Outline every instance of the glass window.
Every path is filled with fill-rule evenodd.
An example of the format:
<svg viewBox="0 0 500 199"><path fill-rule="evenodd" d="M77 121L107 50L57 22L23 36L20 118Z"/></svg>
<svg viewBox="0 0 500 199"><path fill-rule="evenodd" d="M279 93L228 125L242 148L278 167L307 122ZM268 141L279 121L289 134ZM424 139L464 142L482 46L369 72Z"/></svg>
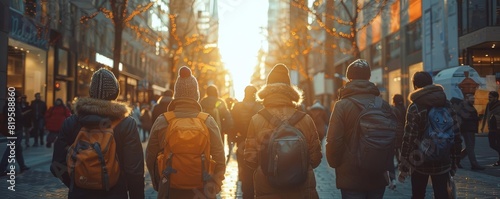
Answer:
<svg viewBox="0 0 500 199"><path fill-rule="evenodd" d="M10 3L10 7L21 12L24 12L24 0L11 0Z"/></svg>
<svg viewBox="0 0 500 199"><path fill-rule="evenodd" d="M58 49L58 75L68 76L68 53L66 50L62 49Z"/></svg>
<svg viewBox="0 0 500 199"><path fill-rule="evenodd" d="M24 52L13 48L9 46L8 62L7 71L7 86L11 87L15 87L18 90L22 90L24 86L23 85L24 63L24 59L26 55Z"/></svg>
<svg viewBox="0 0 500 199"><path fill-rule="evenodd" d="M398 58L400 55L400 36L399 32L395 32L395 33L389 36L388 37L386 41L387 41L387 56L386 56L389 60Z"/></svg>
<svg viewBox="0 0 500 199"><path fill-rule="evenodd" d="M421 24L421 20L418 20L408 25L406 33L407 37L406 38L407 48L406 50L407 54L410 54L415 52L419 50L421 50L422 46Z"/></svg>

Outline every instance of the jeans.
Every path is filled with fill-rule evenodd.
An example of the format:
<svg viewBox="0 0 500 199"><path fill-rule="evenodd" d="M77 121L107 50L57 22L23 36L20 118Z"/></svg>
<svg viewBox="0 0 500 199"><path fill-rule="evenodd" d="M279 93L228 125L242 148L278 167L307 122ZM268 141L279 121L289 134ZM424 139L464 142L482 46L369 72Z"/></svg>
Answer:
<svg viewBox="0 0 500 199"><path fill-rule="evenodd" d="M468 157L471 165L472 167L477 166L479 166L476 158L475 151L475 133L473 132L465 132L462 134L464 139L465 145L465 149L464 149Z"/></svg>
<svg viewBox="0 0 500 199"><path fill-rule="evenodd" d="M25 165L22 147L22 143L21 145L23 134L22 136L22 132L17 132L17 137L14 141L15 143L13 147L15 146L14 152L16 162L19 164L21 170L22 169L28 167ZM7 170L8 163L8 159L11 152L10 146L7 146L7 147L4 152L2 159L0 163L0 172L4 170ZM11 143L14 140L7 140L7 144Z"/></svg>
<svg viewBox="0 0 500 199"><path fill-rule="evenodd" d="M490 131L488 135L489 142L490 148L494 149L499 155L499 162L500 160L500 133L492 131Z"/></svg>
<svg viewBox="0 0 500 199"><path fill-rule="evenodd" d="M342 199L383 199L383 198L385 191L385 186L384 188L376 190L369 191L363 192L352 191L348 190L342 189L341 190Z"/></svg>
<svg viewBox="0 0 500 199"><path fill-rule="evenodd" d="M450 176L449 171L443 174L435 175L430 175L422 174L417 172L413 172L411 176L412 192L412 199L425 199L426 188L428 183L428 178L431 177L433 188L434 193L434 197L438 199L445 199L452 198L451 191L448 187L450 187Z"/></svg>

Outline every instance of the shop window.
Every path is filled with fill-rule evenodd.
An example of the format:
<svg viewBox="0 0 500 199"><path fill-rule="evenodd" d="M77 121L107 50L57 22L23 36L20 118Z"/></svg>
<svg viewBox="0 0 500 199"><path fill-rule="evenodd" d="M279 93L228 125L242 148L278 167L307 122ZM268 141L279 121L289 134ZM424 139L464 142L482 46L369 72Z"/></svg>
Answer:
<svg viewBox="0 0 500 199"><path fill-rule="evenodd" d="M390 60L398 58L400 55L400 36L399 32L394 32L396 33L389 35L386 41L387 41L387 56L388 60Z"/></svg>
<svg viewBox="0 0 500 199"><path fill-rule="evenodd" d="M411 54L416 52L422 48L422 43L421 20L417 20L417 21L408 25L406 32L407 37L406 38L407 49L406 50L407 54Z"/></svg>
<svg viewBox="0 0 500 199"><path fill-rule="evenodd" d="M68 76L68 53L66 50L62 49L58 49L58 75L67 76Z"/></svg>
<svg viewBox="0 0 500 199"><path fill-rule="evenodd" d="M8 61L7 72L7 86L11 87L15 87L17 89L22 90L23 88L24 65L24 62L25 54L21 51L14 49L9 49Z"/></svg>

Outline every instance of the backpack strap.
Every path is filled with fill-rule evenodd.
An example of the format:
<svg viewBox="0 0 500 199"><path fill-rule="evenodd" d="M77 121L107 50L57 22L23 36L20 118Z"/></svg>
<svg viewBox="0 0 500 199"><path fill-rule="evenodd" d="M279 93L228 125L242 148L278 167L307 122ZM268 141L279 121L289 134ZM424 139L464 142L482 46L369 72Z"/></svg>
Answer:
<svg viewBox="0 0 500 199"><path fill-rule="evenodd" d="M261 110L257 113L261 115L269 122L274 126L276 127L282 124L282 121L276 117L271 114L268 110L264 108L264 109Z"/></svg>
<svg viewBox="0 0 500 199"><path fill-rule="evenodd" d="M292 126L293 126L301 120L301 119L307 114L301 111L297 111L288 119L288 123Z"/></svg>
<svg viewBox="0 0 500 199"><path fill-rule="evenodd" d="M202 119L204 122L209 116L209 114L204 112L199 112L197 116L197 118Z"/></svg>
<svg viewBox="0 0 500 199"><path fill-rule="evenodd" d="M164 116L169 123L171 123L169 122L176 118L175 113L173 111L170 111L163 113Z"/></svg>

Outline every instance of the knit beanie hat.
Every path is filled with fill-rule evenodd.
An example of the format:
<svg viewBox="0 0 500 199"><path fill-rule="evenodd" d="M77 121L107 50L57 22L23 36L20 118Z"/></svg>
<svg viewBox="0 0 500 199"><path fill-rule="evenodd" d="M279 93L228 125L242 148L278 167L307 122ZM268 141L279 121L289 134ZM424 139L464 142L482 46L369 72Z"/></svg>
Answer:
<svg viewBox="0 0 500 199"><path fill-rule="evenodd" d="M276 64L270 72L267 78L267 84L279 83L283 83L289 85L290 85L290 82L289 71L285 64Z"/></svg>
<svg viewBox="0 0 500 199"><path fill-rule="evenodd" d="M191 70L186 66L182 66L179 70L177 79L175 83L174 90L174 99L183 98L189 98L193 99L197 101L199 100L199 92L198 83L196 79L192 74Z"/></svg>
<svg viewBox="0 0 500 199"><path fill-rule="evenodd" d="M425 86L433 84L433 81L431 75L427 72L423 71L419 71L414 74L412 79L414 87L419 88L425 87Z"/></svg>
<svg viewBox="0 0 500 199"><path fill-rule="evenodd" d="M363 59L358 59L354 61L353 61L348 67L346 71L346 77L349 79L354 79L369 80L371 76L371 69L367 61Z"/></svg>
<svg viewBox="0 0 500 199"><path fill-rule="evenodd" d="M90 97L92 98L104 100L116 100L120 91L119 84L114 74L110 71L104 68L101 68L94 73L91 79L90 87L89 92Z"/></svg>
<svg viewBox="0 0 500 199"><path fill-rule="evenodd" d="M215 85L211 85L209 86L208 86L206 90L207 96L209 96L218 97L219 95L217 87Z"/></svg>

